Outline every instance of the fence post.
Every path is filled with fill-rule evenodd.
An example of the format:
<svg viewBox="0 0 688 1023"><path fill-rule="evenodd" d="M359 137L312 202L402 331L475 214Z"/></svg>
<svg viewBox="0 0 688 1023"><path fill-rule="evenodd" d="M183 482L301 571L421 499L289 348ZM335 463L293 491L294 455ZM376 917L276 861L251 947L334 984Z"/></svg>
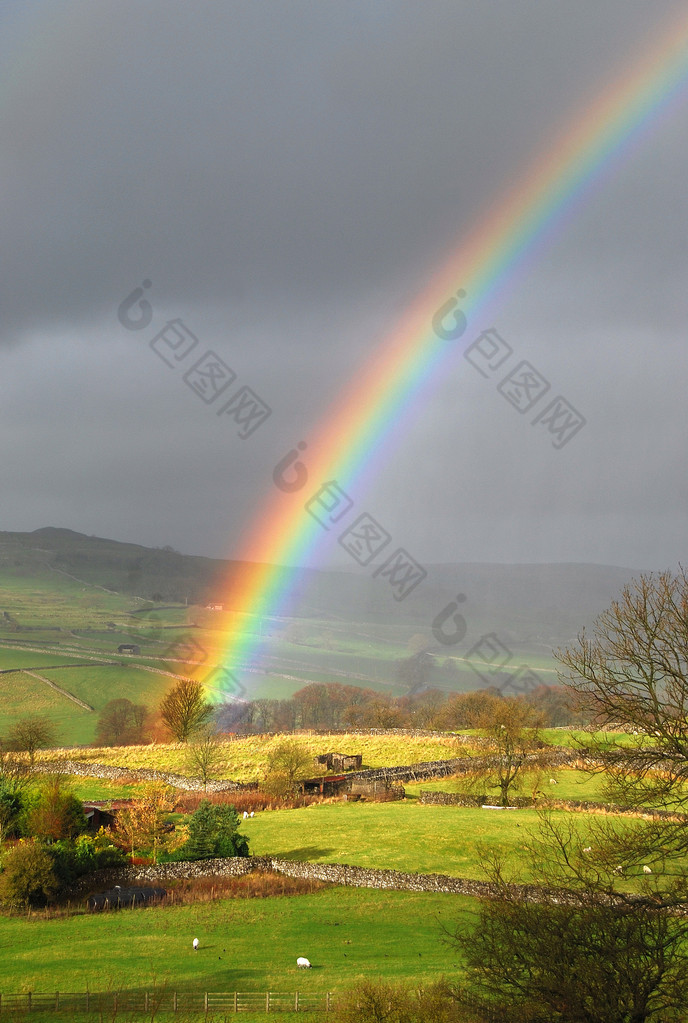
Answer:
<svg viewBox="0 0 688 1023"><path fill-rule="evenodd" d="M149 1006L149 995L148 991L146 991L144 997L144 1010L148 1012Z"/></svg>
<svg viewBox="0 0 688 1023"><path fill-rule="evenodd" d="M238 993L236 990L234 993L234 1013L238 1013Z"/></svg>
<svg viewBox="0 0 688 1023"><path fill-rule="evenodd" d="M326 1012L330 1012L330 993L329 990L326 994Z"/></svg>
<svg viewBox="0 0 688 1023"><path fill-rule="evenodd" d="M174 991L173 996L173 1011L176 1013L178 1010L178 1006L177 991Z"/></svg>
<svg viewBox="0 0 688 1023"><path fill-rule="evenodd" d="M207 1015L208 1009L208 993L207 990L204 994L204 1010Z"/></svg>
<svg viewBox="0 0 688 1023"><path fill-rule="evenodd" d="M295 1000L294 1011L297 1012L299 1011L299 993L298 990L295 994Z"/></svg>
<svg viewBox="0 0 688 1023"><path fill-rule="evenodd" d="M266 994L266 1010L265 1008L266 1013L269 1013L270 1009L270 994L269 990Z"/></svg>

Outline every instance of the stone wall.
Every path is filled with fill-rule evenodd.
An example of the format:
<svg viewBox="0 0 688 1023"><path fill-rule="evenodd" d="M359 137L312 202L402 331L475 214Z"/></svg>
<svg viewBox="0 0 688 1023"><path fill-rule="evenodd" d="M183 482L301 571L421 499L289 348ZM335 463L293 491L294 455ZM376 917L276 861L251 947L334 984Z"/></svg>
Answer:
<svg viewBox="0 0 688 1023"><path fill-rule="evenodd" d="M245 791L257 787L253 785L246 785L227 779L208 781L206 787L199 777L189 777L168 772L149 769L129 768L72 760L60 759L51 761L42 761L34 765L33 771L39 773L52 772L60 774L100 778L110 780L161 781L174 787L190 791L200 791L205 790L209 792L230 791Z"/></svg>
<svg viewBox="0 0 688 1023"><path fill-rule="evenodd" d="M509 806L522 808L536 806L540 808L621 814L660 819L688 820L688 814L639 806L629 806L613 803L556 799L548 796L535 801L530 797L514 796ZM469 793L454 793L438 791L420 791L419 803L431 805L451 805L467 807L483 806L487 801L487 796L483 794L477 795Z"/></svg>
<svg viewBox="0 0 688 1023"><path fill-rule="evenodd" d="M481 806L487 802L487 795L483 793L478 795L469 793L453 793L438 791L425 791L421 790L419 797L419 802L424 804L445 805L453 805L465 807L476 807Z"/></svg>
<svg viewBox="0 0 688 1023"><path fill-rule="evenodd" d="M160 781L182 790L215 792L226 791L250 791L257 787L256 783L243 784L229 779L211 780L205 786L200 778L149 769L120 767L68 759L42 760L33 767L34 772L50 772L115 780L131 779L143 781ZM463 773L491 764L495 758L483 757L463 757L390 767L347 772L348 786L355 782L371 783L376 781L395 782L410 782ZM552 749L548 762L552 768L580 760L579 752L564 748Z"/></svg>
<svg viewBox="0 0 688 1023"><path fill-rule="evenodd" d="M155 866L139 866L109 869L81 877L64 895L64 899L81 900L91 893L121 885L122 887L140 884L164 884L170 880L209 877L241 876L254 871L270 871L294 878L319 881L335 885L383 890L443 892L484 898L494 897L496 890L491 883L437 874L419 874L352 866L345 864L320 864L263 857L245 857L162 864ZM561 899L562 893L531 885L512 885L523 898L529 900L540 900L549 896Z"/></svg>

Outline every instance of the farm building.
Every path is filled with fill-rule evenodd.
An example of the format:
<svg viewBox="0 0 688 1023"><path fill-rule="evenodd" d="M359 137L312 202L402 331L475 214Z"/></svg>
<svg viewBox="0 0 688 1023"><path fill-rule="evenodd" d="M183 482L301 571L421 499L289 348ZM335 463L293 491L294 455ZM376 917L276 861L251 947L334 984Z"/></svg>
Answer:
<svg viewBox="0 0 688 1023"><path fill-rule="evenodd" d="M333 752L329 752L325 754L319 755L314 758L317 765L326 767L327 770L332 770L338 773L347 771L360 770L362 766L362 754L351 755Z"/></svg>
<svg viewBox="0 0 688 1023"><path fill-rule="evenodd" d="M141 651L139 646L135 644L120 644L117 649L118 653L132 654L139 655Z"/></svg>
<svg viewBox="0 0 688 1023"><path fill-rule="evenodd" d="M307 779L302 780L299 784L304 795L315 795L319 794L328 797L340 795L346 790L348 780L345 775L337 775L333 776L324 776Z"/></svg>
<svg viewBox="0 0 688 1023"><path fill-rule="evenodd" d="M131 807L131 800L127 799L121 800L97 801L83 802L83 812L87 819L89 830L97 831L101 827L110 827L114 825L119 810Z"/></svg>
<svg viewBox="0 0 688 1023"><path fill-rule="evenodd" d="M405 788L400 784L394 784L383 778L371 780L350 780L347 790L347 797L356 799L361 798L389 801L405 798Z"/></svg>
<svg viewBox="0 0 688 1023"><path fill-rule="evenodd" d="M302 780L299 784L304 795L315 795L319 794L325 797L330 797L343 795L347 798L362 799L389 800L402 799L405 795L405 791L402 785L390 783L387 779L363 780L357 780L344 774L323 776Z"/></svg>

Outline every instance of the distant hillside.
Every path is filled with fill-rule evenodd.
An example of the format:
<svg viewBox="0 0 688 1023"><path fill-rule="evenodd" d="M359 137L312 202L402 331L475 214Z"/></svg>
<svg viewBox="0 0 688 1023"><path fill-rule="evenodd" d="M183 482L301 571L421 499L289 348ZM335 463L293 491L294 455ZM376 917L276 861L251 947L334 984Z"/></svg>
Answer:
<svg viewBox="0 0 688 1023"><path fill-rule="evenodd" d="M342 682L400 695L412 684L404 672L407 659L422 649L430 654L425 685L459 693L484 686L480 657L484 638L490 633L501 645L498 674L491 673L489 683L499 685L525 664L542 683L556 683L558 669L552 650L570 643L637 573L625 568L595 565L505 565L483 564L427 565L427 578L402 601L395 600L388 578L374 576L372 567L351 571L279 569L290 602L267 617L240 613L225 604L226 580L239 563L184 555L168 548L154 549L49 527L30 533L0 533L0 734L23 712L48 713L66 742L92 742L98 711L111 699L122 696L155 707L168 683L167 649L190 630L210 663L227 667L240 679L244 696L285 698L309 682ZM450 624L459 594L467 598L459 604L466 625L457 642L441 643L432 623L449 604ZM223 665L227 636L238 629L246 639L237 661ZM120 645L134 643L140 652L120 654ZM186 671L183 656L172 663L172 671ZM221 610L203 609L206 604L223 605Z"/></svg>
<svg viewBox="0 0 688 1023"><path fill-rule="evenodd" d="M180 554L171 548L151 548L82 534L66 529L47 527L28 533L0 532L0 569L13 571L20 576L41 575L45 570L56 571L93 585L122 594L139 596L149 600L157 598L167 601L191 604L201 602L212 588L219 571L226 570L230 565L217 560Z"/></svg>
<svg viewBox="0 0 688 1023"><path fill-rule="evenodd" d="M621 567L581 564L510 565L469 563L426 566L428 577L404 601L396 601L385 578L373 578L371 570L347 571L282 569L292 595L289 613L297 618L402 626L410 630L429 630L436 614L460 593L467 597L461 608L472 635L495 631L517 645L550 648L569 641L617 596L622 586L639 572ZM182 554L168 547L152 548L77 533L70 530L48 527L29 533L0 532L0 568L6 574L37 578L55 572L120 594L177 603L200 604L223 600L223 583L240 563Z"/></svg>

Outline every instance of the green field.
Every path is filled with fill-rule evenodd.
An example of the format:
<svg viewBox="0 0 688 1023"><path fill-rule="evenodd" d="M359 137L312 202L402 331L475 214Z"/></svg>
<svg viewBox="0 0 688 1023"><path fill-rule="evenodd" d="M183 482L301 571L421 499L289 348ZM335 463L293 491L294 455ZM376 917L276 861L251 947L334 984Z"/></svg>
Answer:
<svg viewBox="0 0 688 1023"><path fill-rule="evenodd" d="M554 799L603 801L603 793L605 778L602 773L592 774L570 768L557 768L546 772L540 783L540 789L545 795ZM435 779L416 783L405 783L404 786L407 796L418 797L422 791L466 792L466 778L455 777ZM529 789L525 786L522 793L529 795ZM555 779L556 785L550 785L550 779ZM496 794L496 788L489 791Z"/></svg>
<svg viewBox="0 0 688 1023"><path fill-rule="evenodd" d="M36 917L0 917L0 991L137 989L152 985L220 991L341 991L362 976L426 982L443 974L455 976L460 967L455 955L441 943L440 920L449 924L475 911L476 902L450 895L332 888L314 894L249 900L222 900L185 906L141 909L47 920ZM296 967L296 956L308 956L314 969L303 972ZM192 951L192 938L199 937L199 953Z"/></svg>
<svg viewBox="0 0 688 1023"><path fill-rule="evenodd" d="M535 810L487 810L448 806L424 805L411 800L389 803L347 803L317 804L302 809L261 812L252 819L242 821L242 829L249 838L253 855L271 855L281 858L327 863L345 863L358 866L424 873L442 873L460 877L485 880L480 865L480 847L508 856L507 864L524 870L528 868L528 845L537 828L538 818ZM556 812L553 817L568 817L583 837L591 823L585 815ZM529 873L524 878L536 881L537 875Z"/></svg>

